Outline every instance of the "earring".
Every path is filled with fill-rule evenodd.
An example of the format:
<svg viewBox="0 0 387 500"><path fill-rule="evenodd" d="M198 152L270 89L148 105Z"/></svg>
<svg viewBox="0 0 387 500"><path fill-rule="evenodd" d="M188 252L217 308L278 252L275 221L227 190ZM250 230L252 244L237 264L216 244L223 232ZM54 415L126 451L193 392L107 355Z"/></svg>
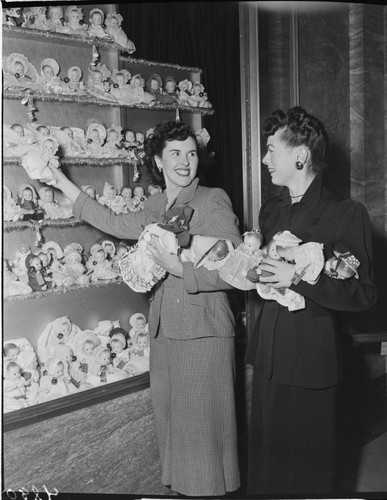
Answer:
<svg viewBox="0 0 387 500"><path fill-rule="evenodd" d="M162 167L163 166L159 165L157 167L160 173L162 171Z"/></svg>
<svg viewBox="0 0 387 500"><path fill-rule="evenodd" d="M298 170L302 170L304 165L299 161L296 161L296 167Z"/></svg>

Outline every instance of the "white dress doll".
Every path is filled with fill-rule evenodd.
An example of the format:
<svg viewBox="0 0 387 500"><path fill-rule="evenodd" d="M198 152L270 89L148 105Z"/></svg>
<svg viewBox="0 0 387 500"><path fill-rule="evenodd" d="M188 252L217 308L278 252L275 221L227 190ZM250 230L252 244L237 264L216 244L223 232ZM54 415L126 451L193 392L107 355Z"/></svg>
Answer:
<svg viewBox="0 0 387 500"><path fill-rule="evenodd" d="M65 219L69 218L73 216L72 206L63 206L58 202L54 200L54 191L50 187L46 186L39 189L39 198L38 203L44 212L45 219L58 219L62 218Z"/></svg>
<svg viewBox="0 0 387 500"><path fill-rule="evenodd" d="M55 185L57 181L55 175L55 171L59 166L59 162L58 158L55 154L59 147L58 142L54 136L48 136L39 143L40 149L39 151L33 150L25 154L22 158L22 165L31 179L37 179L51 185Z"/></svg>
<svg viewBox="0 0 387 500"><path fill-rule="evenodd" d="M40 379L39 364L37 356L35 352L31 351L22 351L19 356L18 363L21 369L22 377L27 381L26 389L27 401L29 405L34 404L38 402L39 394L39 387Z"/></svg>
<svg viewBox="0 0 387 500"><path fill-rule="evenodd" d="M48 363L46 373L41 378L39 392L39 403L66 396L70 394L70 388L66 379L64 362L57 358L52 358Z"/></svg>
<svg viewBox="0 0 387 500"><path fill-rule="evenodd" d="M129 209L131 203L132 193L132 188L129 186L123 186L121 189L121 195L124 199L126 204L127 209Z"/></svg>
<svg viewBox="0 0 387 500"><path fill-rule="evenodd" d="M82 330L70 320L68 316L64 316L56 319L48 324L40 335L37 342L37 353L39 361L43 367L47 368L47 364L49 360L55 357L55 349L58 344L66 344L72 347L75 339Z"/></svg>
<svg viewBox="0 0 387 500"><path fill-rule="evenodd" d="M64 13L63 8L59 5L53 5L48 7L47 17L47 21L46 23L49 30L54 32L59 31L63 28L63 19Z"/></svg>
<svg viewBox="0 0 387 500"><path fill-rule="evenodd" d="M91 248L90 252L91 254L88 260L88 269L91 269L91 281L93 282L101 280L113 280L117 278L118 274L113 270L112 266L112 262L106 258L106 252L100 244L94 244Z"/></svg>
<svg viewBox="0 0 387 500"><path fill-rule="evenodd" d="M100 65L94 69L89 68L89 74L87 82L87 92L93 96L99 99L106 100L110 102L117 102L116 98L110 91L110 86L108 81L111 76L111 71L104 65Z"/></svg>
<svg viewBox="0 0 387 500"><path fill-rule="evenodd" d="M194 82L191 89L191 95L186 100L188 105L196 107L205 108L212 108L212 104L208 100L207 94L204 91L204 86L199 82Z"/></svg>
<svg viewBox="0 0 387 500"><path fill-rule="evenodd" d="M14 259L11 261L12 271L19 281L26 283L28 283L28 272L27 268L25 264L26 258L31 252L30 246L26 244L22 244L16 251Z"/></svg>
<svg viewBox="0 0 387 500"><path fill-rule="evenodd" d="M89 370L90 365L93 358L93 352L97 346L101 345L100 339L93 331L85 330L78 333L75 338L73 344L73 350L74 354L77 358L79 365L79 369L82 373L87 375Z"/></svg>
<svg viewBox="0 0 387 500"><path fill-rule="evenodd" d="M81 364L77 356L74 355L73 349L69 346L65 344L59 344L56 348L55 353L55 357L62 361L64 365L65 377L66 382L68 385L70 392L75 392L91 388L92 386L86 382L87 375L81 368Z"/></svg>
<svg viewBox="0 0 387 500"><path fill-rule="evenodd" d="M5 413L29 406L28 405L27 398L27 392L26 387L29 383L22 377L20 365L13 361L5 362L3 380L3 409Z"/></svg>
<svg viewBox="0 0 387 500"><path fill-rule="evenodd" d="M87 380L92 386L97 386L121 380L128 377L127 373L113 366L111 359L111 354L109 348L103 345L100 345L94 349L93 356L89 369Z"/></svg>
<svg viewBox="0 0 387 500"><path fill-rule="evenodd" d="M132 345L137 334L141 333L145 333L148 334L148 324L145 315L142 313L135 313L130 317L129 322L131 328L129 331L129 336L131 344Z"/></svg>
<svg viewBox="0 0 387 500"><path fill-rule="evenodd" d="M105 157L119 157L126 156L125 152L120 145L121 139L121 135L122 127L118 126L112 126L107 129L106 134L106 141L101 149L100 156Z"/></svg>
<svg viewBox="0 0 387 500"><path fill-rule="evenodd" d="M130 349L131 355L130 364L135 366L140 372L144 372L149 371L149 358L150 354L149 341L149 334L145 332L139 332L134 335L133 344Z"/></svg>
<svg viewBox="0 0 387 500"><path fill-rule="evenodd" d="M3 275L2 279L3 291L3 296L8 297L27 294L31 293L33 291L31 287L26 283L18 280L18 278L11 269L10 265L8 260L3 258Z"/></svg>
<svg viewBox="0 0 387 500"><path fill-rule="evenodd" d="M102 148L105 142L107 133L105 128L102 124L98 123L91 123L88 127L86 134L86 155L92 157L101 157Z"/></svg>
<svg viewBox="0 0 387 500"><path fill-rule="evenodd" d="M108 239L104 239L106 240L102 240L101 245L104 250L106 254L106 258L110 261L112 261L114 257L116 250L116 248L114 242Z"/></svg>
<svg viewBox="0 0 387 500"><path fill-rule="evenodd" d="M86 140L84 132L82 129L75 127L69 127L63 126L61 127L51 127L51 131L53 136L57 139L59 145L59 149L61 156L66 157L70 157L85 156L86 152Z"/></svg>
<svg viewBox="0 0 387 500"><path fill-rule="evenodd" d="M111 331L109 346L111 350L112 363L114 367L123 370L125 370L126 365L129 363L131 355L129 350L127 346L127 340L124 334L124 330L120 328L116 328Z"/></svg>
<svg viewBox="0 0 387 500"><path fill-rule="evenodd" d="M39 75L34 65L31 64L29 60L25 55L18 53L11 53L6 59L6 71L4 71L3 88L5 90L10 90L19 91L23 90L40 91L45 89L39 84Z"/></svg>
<svg viewBox="0 0 387 500"><path fill-rule="evenodd" d="M117 188L105 181L103 189L103 194L100 196L97 195L97 201L101 204L106 206L111 207L112 204L117 194Z"/></svg>
<svg viewBox="0 0 387 500"><path fill-rule="evenodd" d="M106 32L103 26L105 18L105 13L99 8L94 8L90 11L89 20L89 25L87 30L87 34L91 37L107 38L112 39L113 37Z"/></svg>
<svg viewBox="0 0 387 500"><path fill-rule="evenodd" d="M139 101L139 92L129 83L131 80L131 74L128 70L124 69L117 69L113 71L111 78L113 83L110 87L110 93L116 98L118 103L121 104L132 105L143 101Z"/></svg>
<svg viewBox="0 0 387 500"><path fill-rule="evenodd" d="M49 241L45 243L44 242L41 252L47 254L49 258L49 266L47 271L52 278L54 272L57 272L60 268L62 260L64 256L62 249L58 243L53 241Z"/></svg>
<svg viewBox="0 0 387 500"><path fill-rule="evenodd" d="M144 80L140 74L136 74L130 79L130 84L133 90L134 103L144 103L151 107L155 104L156 101L153 95L150 94L144 90L145 84Z"/></svg>
<svg viewBox="0 0 387 500"><path fill-rule="evenodd" d="M55 59L51 58L44 58L40 64L41 72L40 76L38 80L41 86L44 88L45 92L57 94L72 94L73 92L67 84L59 78L60 69L59 65Z"/></svg>
<svg viewBox="0 0 387 500"><path fill-rule="evenodd" d="M77 243L71 243L64 248L64 258L57 272L53 272L53 279L57 287L58 286L66 286L77 285L86 286L91 282L86 268L82 263L83 257L82 258L83 247Z"/></svg>
<svg viewBox="0 0 387 500"><path fill-rule="evenodd" d="M23 155L32 150L39 150L39 146L32 132L25 128L21 124L16 123L11 125L3 125L3 137L4 157L18 157Z"/></svg>
<svg viewBox="0 0 387 500"><path fill-rule="evenodd" d="M81 23L84 17L83 11L81 7L73 5L66 8L64 15L65 21L63 27L57 27L57 32L65 33L73 35L87 35L87 25Z"/></svg>
<svg viewBox="0 0 387 500"><path fill-rule="evenodd" d="M68 86L70 90L78 95L86 95L86 93L84 89L84 83L81 81L83 73L80 67L78 66L73 66L69 68L67 72Z"/></svg>
<svg viewBox="0 0 387 500"><path fill-rule="evenodd" d="M116 43L122 47L130 54L134 53L136 49L135 45L127 36L121 27L123 19L119 13L114 12L112 13L108 13L105 21L106 29L106 33L112 37Z"/></svg>
<svg viewBox="0 0 387 500"><path fill-rule="evenodd" d="M145 196L145 192L143 187L141 186L135 186L133 190L133 193L132 202L135 208L139 207L139 211L140 210L144 209L145 205L146 200L147 202L147 197ZM131 211L135 211L137 210L133 210Z"/></svg>
<svg viewBox="0 0 387 500"><path fill-rule="evenodd" d="M254 230L244 233L244 242L237 247L224 265L219 269L219 276L226 282L232 286L241 290L251 290L255 288L255 285L246 277L249 270L257 266L261 261L265 253L260 249L263 239L261 232L256 229L252 229Z"/></svg>

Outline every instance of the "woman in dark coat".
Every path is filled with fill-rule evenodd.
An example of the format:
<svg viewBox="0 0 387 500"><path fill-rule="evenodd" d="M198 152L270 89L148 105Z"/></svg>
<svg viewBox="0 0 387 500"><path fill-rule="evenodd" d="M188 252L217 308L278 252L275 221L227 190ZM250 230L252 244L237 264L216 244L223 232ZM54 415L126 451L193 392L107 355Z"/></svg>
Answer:
<svg viewBox="0 0 387 500"><path fill-rule="evenodd" d="M235 374L234 343L234 321L225 290L231 288L219 278L217 271L209 271L203 267L196 269L191 262L181 262L179 255L172 255L155 240L149 248L155 261L168 272L167 276L154 287L149 313L151 394L162 465L162 483L187 496L219 496L239 488L239 478L234 390ZM153 165L164 177L166 188L164 192L150 196L144 209L138 212L118 215L89 197L73 184L59 170L56 185L74 202L73 215L85 220L102 231L122 239L138 239L147 224L164 222L164 216L174 210L192 214L188 231L193 235L215 236L221 239L229 239L236 247L241 241L237 221L228 196L222 189L199 187L197 178L198 152L196 137L186 124L167 122L156 127L145 146L147 154Z"/></svg>
<svg viewBox="0 0 387 500"><path fill-rule="evenodd" d="M288 230L304 242L323 242L325 258L334 256L333 252L350 252L360 263L357 276L345 279L322 272L316 284L311 284L295 276L295 265L286 261L264 259L258 268L262 271L270 271L271 275L259 278L261 282L270 284L274 289L289 288L305 297L305 308L291 311L274 300L264 300L261 309L256 328L250 340L245 360L254 367L251 415L248 494L308 494L333 492L335 488L335 402L339 371L339 342L335 316L336 311L366 311L377 301L377 294L372 278L371 224L366 209L361 203L349 200L340 201L322 185L322 174L327 147L327 136L322 123L299 107L294 107L286 113L277 110L266 120L264 134L267 139L267 152L263 160L269 171L273 184L283 187L281 193L261 206L259 221L266 245L278 231Z"/></svg>

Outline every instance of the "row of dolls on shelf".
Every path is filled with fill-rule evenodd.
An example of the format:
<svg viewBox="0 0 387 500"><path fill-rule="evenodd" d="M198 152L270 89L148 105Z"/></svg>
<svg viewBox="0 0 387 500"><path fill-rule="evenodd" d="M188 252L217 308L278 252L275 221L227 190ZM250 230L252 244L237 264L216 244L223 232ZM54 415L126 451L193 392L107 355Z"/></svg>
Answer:
<svg viewBox="0 0 387 500"><path fill-rule="evenodd" d="M136 48L134 44L127 36L121 26L123 18L118 12L112 12L107 14L99 7L94 8L90 11L87 24L84 19L85 16L82 7L75 5L71 5L65 8L59 5L54 5L50 6L33 6L26 8L21 7L7 8L3 9L2 23L9 26L19 26L25 28L69 34L101 38L117 43L130 54L135 52Z"/></svg>
<svg viewBox="0 0 387 500"><path fill-rule="evenodd" d="M5 297L28 294L34 292L40 292L61 287L66 288L73 285L87 286L91 283L113 281L121 277L120 258L127 253L130 247L122 241L116 245L112 240L104 239L91 246L87 256L81 244L74 242L67 245L62 249L56 241L49 241L33 252L29 245L23 244L17 249L14 259L3 259L3 293Z"/></svg>
<svg viewBox="0 0 387 500"><path fill-rule="evenodd" d="M58 153L62 157L85 157L102 158L123 157L128 158L135 162L141 163L144 156L144 146L145 138L153 132L153 127L146 132L124 129L120 126L105 127L102 123L93 122L88 127L86 131L77 127L64 126L60 127L41 124L17 123L10 125L4 125L3 134L4 157L22 157L31 151L44 153L48 144L52 143L54 154ZM55 141L47 141L48 137L54 138Z"/></svg>
<svg viewBox="0 0 387 500"><path fill-rule="evenodd" d="M167 76L163 81L159 73L152 73L146 81L139 73L132 75L128 69L115 69L111 71L106 65L99 62L93 62L89 65L87 83L82 82L83 72L79 66L71 66L67 71L67 75L62 80L59 75L61 70L60 66L54 58L44 58L40 64L40 74L25 55L18 53L12 53L6 59L6 70L4 76L3 86L4 90L20 91L25 90L67 95L90 95L100 99L115 103L126 105L145 104L151 107L157 103L167 105L177 105L206 108L212 107L204 90L204 86L200 82L184 79L179 82L172 76Z"/></svg>
<svg viewBox="0 0 387 500"><path fill-rule="evenodd" d="M48 401L81 391L134 376L149 371L149 338L148 327L145 315L141 313L135 313L130 318L130 331L120 327L119 321L103 320L93 329L82 330L66 316L60 317L47 324L37 341L36 350L26 338L18 338L5 342L3 346L3 406L5 413Z"/></svg>
<svg viewBox="0 0 387 500"><path fill-rule="evenodd" d="M264 282L260 282L260 278L270 275L259 269L259 265L264 257L275 260L285 260L295 264L294 285L302 280L315 286L322 272L334 279L358 279L357 269L361 262L347 249L331 249L319 242L309 242L302 244L302 240L287 230L277 233L266 246L262 246L263 240L261 232L257 229L244 233L244 241L235 249L230 241L219 238L188 234L189 222L192 212L188 207L173 209L165 218L164 224L150 224L145 228L138 241L120 261L121 273L124 282L133 290L139 292L149 292L156 283L166 275L165 271L153 262L151 253L147 249L147 245L154 237L158 238L161 244L173 254L180 254L182 262L191 262L195 268L203 267L211 271L217 271L220 278L232 286L242 290L256 289L260 296L268 300L275 300L292 311L305 308L305 298L291 289L276 289Z"/></svg>
<svg viewBox="0 0 387 500"><path fill-rule="evenodd" d="M14 200L11 190L7 186L3 186L3 220L6 222L27 221L40 221L44 219L56 220L59 219L67 219L73 217L73 203L67 198L62 196L59 201L55 200L55 194L53 189L49 186L44 186L40 188L38 193L32 184L24 184L20 186L17 195L17 201ZM148 196L145 195L145 191L143 186L137 185L133 188L129 186L123 186L118 195L118 189L106 181L103 188L102 196L96 193L96 189L91 185L86 185L82 186L82 190L91 197L95 199L101 204L110 207L116 214L133 212L137 212L143 209L149 196L162 192L161 186L153 184L148 185Z"/></svg>

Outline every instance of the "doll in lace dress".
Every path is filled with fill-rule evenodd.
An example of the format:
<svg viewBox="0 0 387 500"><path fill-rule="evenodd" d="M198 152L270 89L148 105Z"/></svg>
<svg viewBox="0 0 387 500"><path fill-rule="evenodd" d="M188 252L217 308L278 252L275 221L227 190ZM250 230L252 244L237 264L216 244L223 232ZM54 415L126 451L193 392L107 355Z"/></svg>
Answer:
<svg viewBox="0 0 387 500"><path fill-rule="evenodd" d="M57 272L52 273L54 281L57 286L70 286L75 284L85 286L89 284L90 280L86 267L82 263L82 253L83 249L81 245L77 243L71 243L64 248L64 255L63 262L60 266Z"/></svg>
<svg viewBox="0 0 387 500"><path fill-rule="evenodd" d="M106 133L107 135L106 128L101 124L97 123L93 123L88 126L86 137L86 155L93 157L101 157L102 148L105 142L106 138Z"/></svg>
<svg viewBox="0 0 387 500"><path fill-rule="evenodd" d="M44 89L39 82L39 75L34 65L31 64L29 60L25 55L18 53L11 53L6 59L6 65L7 71L4 71L3 88L16 91L25 90L39 91Z"/></svg>
<svg viewBox="0 0 387 500"><path fill-rule="evenodd" d="M90 254L91 254L88 260L88 269L92 271L91 278L92 282L100 280L112 280L118 277L117 273L113 270L112 266L112 262L106 258L106 253L101 244L95 244L91 247Z"/></svg>
<svg viewBox="0 0 387 500"><path fill-rule="evenodd" d="M47 401L69 395L70 393L70 388L66 379L64 362L55 357L48 362L46 374L42 376L40 381L39 398L39 402Z"/></svg>
<svg viewBox="0 0 387 500"><path fill-rule="evenodd" d="M54 136L48 136L39 143L40 148L39 151L35 150L31 150L22 157L22 165L31 179L37 179L48 184L53 185L57 183L54 171L59 167L59 162L58 158L55 154L59 147L58 142Z"/></svg>
<svg viewBox="0 0 387 500"><path fill-rule="evenodd" d="M58 202L54 200L54 191L50 187L46 186L39 189L39 198L38 203L44 212L44 217L47 219L52 219L69 218L73 216L72 206L63 206Z"/></svg>
<svg viewBox="0 0 387 500"><path fill-rule="evenodd" d="M108 13L105 21L106 29L106 33L112 37L116 43L122 47L131 55L136 49L135 45L127 36L121 27L123 19L119 13L114 12L112 13Z"/></svg>

